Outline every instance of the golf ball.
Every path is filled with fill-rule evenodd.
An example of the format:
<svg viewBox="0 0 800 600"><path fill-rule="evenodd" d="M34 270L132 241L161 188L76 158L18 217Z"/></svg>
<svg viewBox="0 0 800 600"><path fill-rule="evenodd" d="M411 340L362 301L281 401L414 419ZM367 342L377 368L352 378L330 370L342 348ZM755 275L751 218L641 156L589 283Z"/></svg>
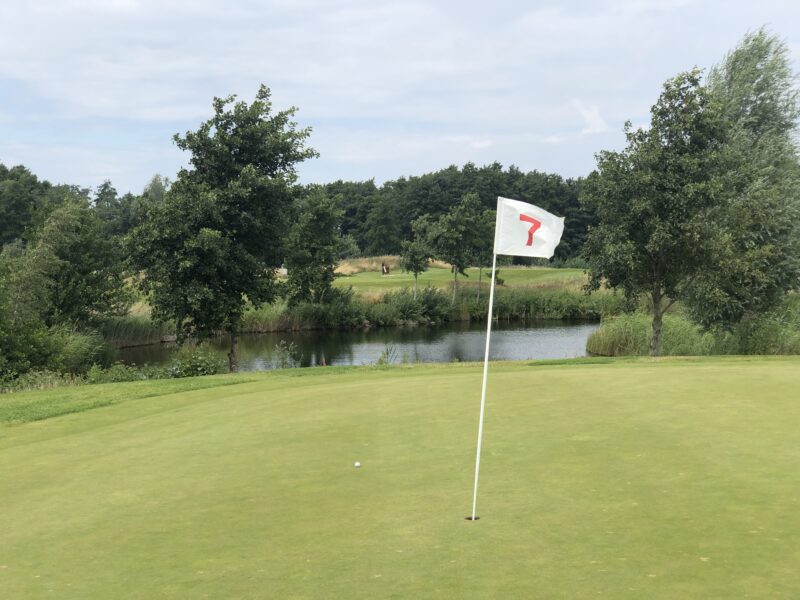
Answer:
<svg viewBox="0 0 800 600"><path fill-rule="evenodd" d="M355 462L354 465L355 468L359 468L361 467L361 463L359 462Z"/></svg>

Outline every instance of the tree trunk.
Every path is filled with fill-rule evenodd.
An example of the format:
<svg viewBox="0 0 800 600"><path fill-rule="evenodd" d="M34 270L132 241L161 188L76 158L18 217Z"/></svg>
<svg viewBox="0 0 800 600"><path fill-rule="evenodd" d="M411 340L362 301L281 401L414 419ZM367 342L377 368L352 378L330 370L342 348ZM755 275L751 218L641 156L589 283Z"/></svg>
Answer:
<svg viewBox="0 0 800 600"><path fill-rule="evenodd" d="M458 269L457 269L454 264L453 269L454 275L453 296L452 302L454 305L456 301L457 289L457 281Z"/></svg>
<svg viewBox="0 0 800 600"><path fill-rule="evenodd" d="M228 356L229 372L233 373L237 371L238 367L238 333L235 329L230 331L230 349Z"/></svg>
<svg viewBox="0 0 800 600"><path fill-rule="evenodd" d="M650 341L650 357L656 357L660 355L660 349L662 329L662 321L663 317L662 302L663 297L659 286L653 289L652 298L653 309L652 330Z"/></svg>
<svg viewBox="0 0 800 600"><path fill-rule="evenodd" d="M482 274L483 267L479 267L479 282L477 295L477 299L479 302L481 294Z"/></svg>
<svg viewBox="0 0 800 600"><path fill-rule="evenodd" d="M414 275L415 284L414 289L414 293L413 297L416 302L417 297L418 281L418 275L416 272Z"/></svg>

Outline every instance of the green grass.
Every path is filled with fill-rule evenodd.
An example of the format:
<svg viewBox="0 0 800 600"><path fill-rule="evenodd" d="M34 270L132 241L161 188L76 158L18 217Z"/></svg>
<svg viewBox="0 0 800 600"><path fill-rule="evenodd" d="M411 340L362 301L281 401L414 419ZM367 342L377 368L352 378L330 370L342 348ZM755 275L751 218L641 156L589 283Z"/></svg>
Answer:
<svg viewBox="0 0 800 600"><path fill-rule="evenodd" d="M3 599L32 598L525 598L704 599L800 597L800 402L800 359L639 359L491 365L478 522L468 523L481 369L479 365L295 370L252 376L254 380L221 387L183 391L165 386L162 395L142 397L140 383L79 388L87 397L126 396L135 400L37 422L0 427L0 588Z"/></svg>
<svg viewBox="0 0 800 600"><path fill-rule="evenodd" d="M110 384L64 386L42 391L29 391L3 394L0 398L0 424L21 423L47 419L66 414L80 412L129 400L159 396L193 390L212 388L252 380L252 376L247 374L210 377L196 377L171 380L158 380L131 382L124 385Z"/></svg>
<svg viewBox="0 0 800 600"><path fill-rule="evenodd" d="M500 277L504 280L507 287L538 287L548 289L572 289L579 290L586 280L583 269L558 269L539 267L530 268L518 267L500 267ZM350 276L341 276L335 280L334 285L338 287L351 287L361 294L376 294L405 287L413 287L414 283L413 275L397 269L385 276L373 271L360 272ZM432 268L419 275L419 287L428 285L451 289L453 274L449 269ZM477 292L479 272L477 268L467 268L468 279L459 275L459 287L474 287ZM488 293L491 269L484 269L483 278L483 287Z"/></svg>

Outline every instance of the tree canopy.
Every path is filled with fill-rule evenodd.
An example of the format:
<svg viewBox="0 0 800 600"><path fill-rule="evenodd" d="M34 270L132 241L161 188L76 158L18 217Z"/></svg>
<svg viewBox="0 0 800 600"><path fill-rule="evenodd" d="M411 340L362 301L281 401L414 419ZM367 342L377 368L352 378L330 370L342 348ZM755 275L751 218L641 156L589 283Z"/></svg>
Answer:
<svg viewBox="0 0 800 600"><path fill-rule="evenodd" d="M724 202L713 217L725 227L726 235L718 240L714 267L691 282L685 298L695 320L707 326L716 325L730 326L749 314L761 313L776 306L787 290L800 288L800 168L796 138L800 105L786 45L774 36L761 29L750 34L709 73L708 86L710 94L721 110L724 128L724 144L721 151L719 185Z"/></svg>
<svg viewBox="0 0 800 600"><path fill-rule="evenodd" d="M699 69L678 75L666 82L661 95L651 111L651 126L647 129L634 129L627 123L625 131L628 146L620 152L606 151L599 153L597 171L587 183L584 200L596 213L599 223L589 230L585 248L585 256L590 265L590 288L595 289L606 283L613 288L621 288L630 299L646 293L651 303L653 317L650 353L659 355L662 318L670 303L681 296L691 280L713 266L713 251L721 235L719 225L710 217L721 202L716 176L721 142L721 116L708 91L701 83Z"/></svg>
<svg viewBox="0 0 800 600"><path fill-rule="evenodd" d="M207 335L217 331L226 331L231 337L230 370L236 369L239 324L247 301L258 305L273 298L275 270L283 261L285 232L288 226L296 178L295 165L317 154L305 145L310 129L299 129L293 119L295 108L274 112L268 88L262 85L252 103L237 101L235 96L213 99L214 116L195 130L174 138L179 148L191 153L191 168L182 170L162 202L147 204L145 221L133 231L130 247L136 258L135 265L145 273L141 284L152 296L154 315L176 321L182 334Z"/></svg>

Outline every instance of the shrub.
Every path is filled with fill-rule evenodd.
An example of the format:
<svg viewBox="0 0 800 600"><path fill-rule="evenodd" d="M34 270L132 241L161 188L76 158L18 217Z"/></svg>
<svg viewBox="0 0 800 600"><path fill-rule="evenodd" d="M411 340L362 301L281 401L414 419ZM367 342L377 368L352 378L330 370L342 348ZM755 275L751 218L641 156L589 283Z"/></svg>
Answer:
<svg viewBox="0 0 800 600"><path fill-rule="evenodd" d="M116 363L107 369L103 369L98 365L93 365L86 374L86 383L91 384L110 383L134 381L157 378L159 377L148 376L148 371L137 367L125 365L121 363ZM162 369L160 375L165 376ZM150 375L158 375L151 372Z"/></svg>
<svg viewBox="0 0 800 600"><path fill-rule="evenodd" d="M292 342L287 343L284 339L274 346L273 352L272 365L274 369L296 368L300 366L302 357L296 345Z"/></svg>
<svg viewBox="0 0 800 600"><path fill-rule="evenodd" d="M52 353L48 360L48 368L52 370L72 374L85 374L93 364L100 364L104 365L110 363L110 353L101 336L97 331L81 332L61 327L52 329L50 335Z"/></svg>
<svg viewBox="0 0 800 600"><path fill-rule="evenodd" d="M240 327L241 333L263 333L290 329L290 318L287 309L287 304L285 300L279 300L272 304L263 304L257 308L250 306L245 310Z"/></svg>
<svg viewBox="0 0 800 600"><path fill-rule="evenodd" d="M71 385L79 385L83 383L83 379L81 376L57 372L45 369L29 371L12 380L8 380L0 381L0 392L8 392L25 391L46 389Z"/></svg>
<svg viewBox="0 0 800 600"><path fill-rule="evenodd" d="M114 347L118 348L159 343L164 337L176 334L174 324L154 321L147 315L127 315L119 317L109 317L100 324L100 332L107 343Z"/></svg>
<svg viewBox="0 0 800 600"><path fill-rule="evenodd" d="M387 326L396 325L399 320L397 311L394 305L383 302L377 302L369 307L367 317L370 324L377 326Z"/></svg>
<svg viewBox="0 0 800 600"><path fill-rule="evenodd" d="M414 298L412 290L406 289L396 291L385 294L381 302L392 307L398 322L413 323L419 323L423 318L423 306L421 302Z"/></svg>
<svg viewBox="0 0 800 600"><path fill-rule="evenodd" d="M432 286L427 286L418 292L417 299L421 307L422 316L431 322L438 323L446 320L449 313L451 304L449 295L442 290Z"/></svg>
<svg viewBox="0 0 800 600"><path fill-rule="evenodd" d="M210 375L222 373L226 371L226 365L224 359L205 345L200 344L196 345L184 345L178 349L167 372L169 376L175 378Z"/></svg>
<svg viewBox="0 0 800 600"><path fill-rule="evenodd" d="M608 356L645 355L649 354L649 342L651 330L651 318L649 314L638 313L606 319L602 322L601 327L590 336L587 342L587 351L593 354ZM665 356L676 355L686 356L711 354L718 348L714 334L710 332L703 332L701 328L682 315L668 315L664 316L662 332L661 354Z"/></svg>

